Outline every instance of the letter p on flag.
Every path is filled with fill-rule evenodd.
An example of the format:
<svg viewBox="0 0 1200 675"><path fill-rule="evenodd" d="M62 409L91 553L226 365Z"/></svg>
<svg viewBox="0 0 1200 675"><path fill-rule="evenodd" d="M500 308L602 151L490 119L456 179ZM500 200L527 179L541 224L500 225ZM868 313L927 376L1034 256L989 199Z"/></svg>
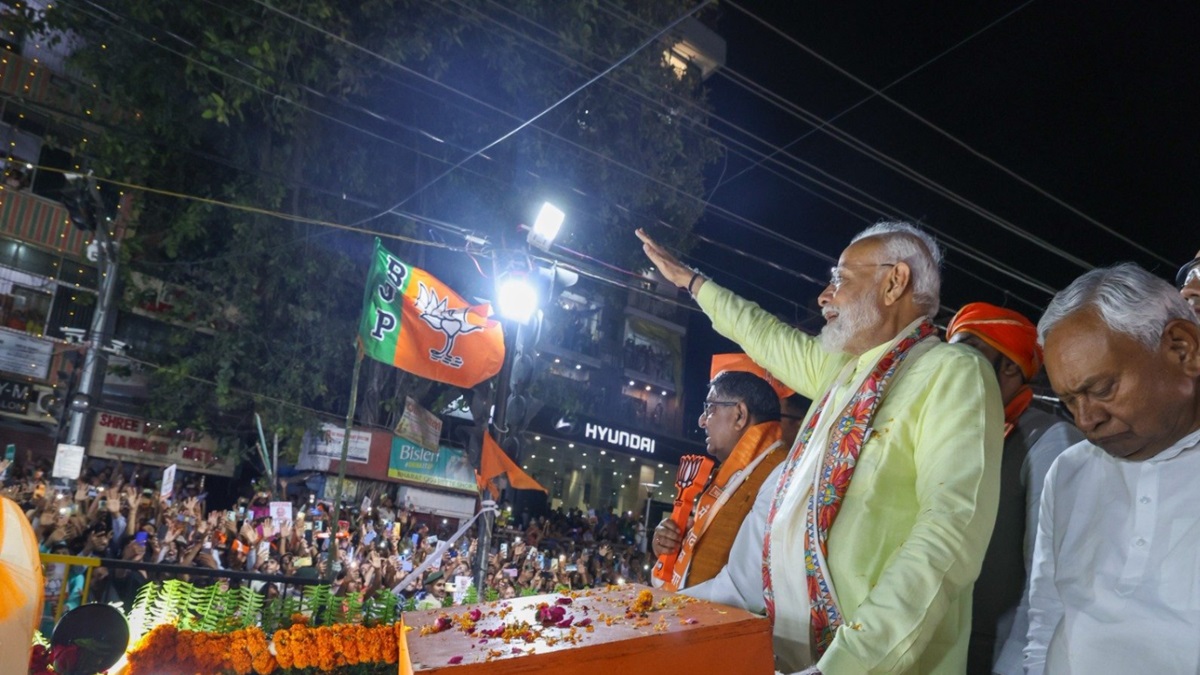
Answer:
<svg viewBox="0 0 1200 675"><path fill-rule="evenodd" d="M500 322L490 319L491 309L488 305L470 305L450 288L424 270L408 265L385 249L377 238L367 280L359 333L365 354L372 358L428 379L468 388L493 376L499 371L504 358L504 339Z"/></svg>

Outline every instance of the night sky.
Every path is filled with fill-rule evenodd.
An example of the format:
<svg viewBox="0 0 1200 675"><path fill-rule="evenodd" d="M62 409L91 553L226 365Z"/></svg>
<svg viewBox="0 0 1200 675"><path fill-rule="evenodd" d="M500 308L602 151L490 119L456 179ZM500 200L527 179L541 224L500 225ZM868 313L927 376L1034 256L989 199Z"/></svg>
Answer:
<svg viewBox="0 0 1200 675"><path fill-rule="evenodd" d="M714 166L712 204L835 259L853 233L884 217L917 218L941 240L954 239L959 250L947 250L942 301L950 310L976 299L1009 306L1036 319L1050 296L1088 268L1132 259L1168 279L1200 248L1200 231L1191 236L1197 200L1193 186L1200 169L1200 133L1195 122L1200 102L1195 79L1200 70L1200 46L1191 30L1200 23L1200 5L1193 3L1070 3L1041 0L988 3L773 2L738 0L720 4L715 25L728 44L727 68L708 80L716 130L729 136L727 161ZM722 283L815 331L817 285L707 243L697 248L692 261ZM696 230L703 236L797 272L824 280L832 263L794 245L769 238L710 209ZM802 109L837 128L974 205L968 209L837 141L780 108ZM734 348L713 334L702 317L691 324L689 359L691 387L702 386L708 353ZM809 49L874 87L885 88L889 97L971 148L966 149L879 96L845 112L873 93L804 50ZM784 146L802 137L774 161L752 166L771 145ZM1023 184L973 153L985 156L1068 206ZM826 181L861 204L816 185L793 169ZM746 90L758 86L781 98L776 106ZM992 269L980 256L1011 269L1027 283ZM977 212L1008 222L1008 230Z"/></svg>

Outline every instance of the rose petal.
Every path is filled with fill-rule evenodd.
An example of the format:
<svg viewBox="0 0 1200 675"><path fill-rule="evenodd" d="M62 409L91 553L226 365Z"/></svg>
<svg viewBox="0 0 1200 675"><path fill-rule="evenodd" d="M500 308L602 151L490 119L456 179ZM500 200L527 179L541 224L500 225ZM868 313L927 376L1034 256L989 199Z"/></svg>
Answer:
<svg viewBox="0 0 1200 675"><path fill-rule="evenodd" d="M454 656L449 659L448 664L453 665L460 664L463 660L463 656Z"/></svg>

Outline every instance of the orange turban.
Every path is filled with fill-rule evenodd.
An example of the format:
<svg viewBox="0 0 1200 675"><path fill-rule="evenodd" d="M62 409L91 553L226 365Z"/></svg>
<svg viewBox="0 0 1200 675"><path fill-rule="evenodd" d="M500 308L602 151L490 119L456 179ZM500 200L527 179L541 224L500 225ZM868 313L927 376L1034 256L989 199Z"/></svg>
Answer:
<svg viewBox="0 0 1200 675"><path fill-rule="evenodd" d="M1012 310L981 302L964 305L948 324L946 336L948 341L958 332L966 332L976 336L1021 367L1026 380L1032 379L1042 365L1042 349L1037 343L1037 330L1035 325L1023 315Z"/></svg>

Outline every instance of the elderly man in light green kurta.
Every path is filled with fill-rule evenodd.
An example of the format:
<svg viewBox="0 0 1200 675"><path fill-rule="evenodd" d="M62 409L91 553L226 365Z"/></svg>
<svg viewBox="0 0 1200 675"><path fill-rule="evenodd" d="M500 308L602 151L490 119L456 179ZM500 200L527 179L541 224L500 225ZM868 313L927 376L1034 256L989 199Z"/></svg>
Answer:
<svg viewBox="0 0 1200 675"><path fill-rule="evenodd" d="M939 307L941 250L933 238L909 223L879 223L856 236L842 254L819 301L826 324L819 337L809 336L684 265L639 229L645 252L667 280L690 292L721 334L733 340L775 377L814 402L788 457L761 530L742 526L727 565L714 579L686 591L691 595L766 613L772 618L777 669L787 673L963 675L966 667L972 589L994 524L1003 433L1003 405L988 362L966 347L941 343L930 320Z"/></svg>

